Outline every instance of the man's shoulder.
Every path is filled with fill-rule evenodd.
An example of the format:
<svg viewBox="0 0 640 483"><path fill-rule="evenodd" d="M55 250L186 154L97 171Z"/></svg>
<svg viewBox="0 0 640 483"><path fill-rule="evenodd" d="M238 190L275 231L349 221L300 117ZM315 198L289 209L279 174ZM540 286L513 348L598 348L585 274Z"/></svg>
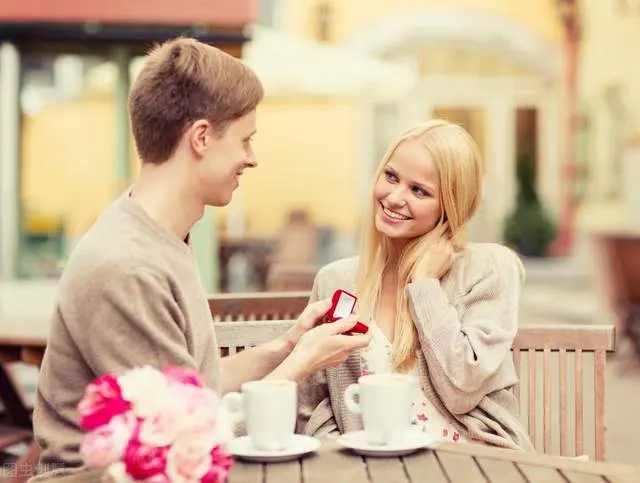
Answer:
<svg viewBox="0 0 640 483"><path fill-rule="evenodd" d="M60 282L59 293L70 292L83 294L87 295L105 291L107 287L117 287L134 278L151 277L164 277L168 274L160 260L155 260L146 252L136 245L135 239L115 234L106 243L98 237L102 235L89 231L74 249L66 263Z"/></svg>

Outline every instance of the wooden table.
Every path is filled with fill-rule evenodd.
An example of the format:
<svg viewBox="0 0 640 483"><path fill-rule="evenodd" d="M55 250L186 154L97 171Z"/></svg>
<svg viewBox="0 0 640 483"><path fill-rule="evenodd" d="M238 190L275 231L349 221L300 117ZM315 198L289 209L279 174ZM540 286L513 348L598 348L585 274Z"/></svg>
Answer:
<svg viewBox="0 0 640 483"><path fill-rule="evenodd" d="M228 483L409 483L413 482L440 483L603 483L640 482L640 468L600 462L588 462L539 454L525 453L477 445L464 445L444 444L435 450L426 450L400 458L363 458L347 450L343 450L334 441L327 441L315 454L285 463L260 464L238 461L230 474ZM92 471L52 481L50 483L73 483L100 482L101 472Z"/></svg>

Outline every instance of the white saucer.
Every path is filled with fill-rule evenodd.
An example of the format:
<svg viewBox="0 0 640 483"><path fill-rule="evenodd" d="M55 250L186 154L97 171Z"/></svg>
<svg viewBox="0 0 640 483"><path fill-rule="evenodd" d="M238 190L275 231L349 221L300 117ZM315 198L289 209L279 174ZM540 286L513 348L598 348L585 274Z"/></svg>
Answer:
<svg viewBox="0 0 640 483"><path fill-rule="evenodd" d="M237 437L231 440L228 445L229 452L234 456L248 461L263 462L280 462L295 459L303 455L316 451L321 445L321 441L315 438L309 436L294 434L292 440L291 444L287 449L276 451L265 451L254 448L248 436Z"/></svg>
<svg viewBox="0 0 640 483"><path fill-rule="evenodd" d="M355 452L363 456L384 457L395 457L409 454L428 447L435 447L440 441L427 433L416 430L409 430L405 438L401 441L396 443L385 445L373 445L368 442L366 436L365 431L359 431L347 433L340 436L337 440L338 444Z"/></svg>

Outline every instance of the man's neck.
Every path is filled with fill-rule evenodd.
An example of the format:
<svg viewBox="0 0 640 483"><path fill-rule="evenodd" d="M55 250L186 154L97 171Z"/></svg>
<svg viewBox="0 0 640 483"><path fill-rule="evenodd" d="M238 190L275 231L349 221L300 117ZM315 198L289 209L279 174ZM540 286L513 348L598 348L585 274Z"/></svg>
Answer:
<svg viewBox="0 0 640 483"><path fill-rule="evenodd" d="M192 226L204 215L204 205L194 198L192 190L188 189L185 183L180 183L180 177L170 171L169 166L143 165L139 178L131 190L131 199L142 207L149 216L161 226L173 233L182 240L186 240Z"/></svg>

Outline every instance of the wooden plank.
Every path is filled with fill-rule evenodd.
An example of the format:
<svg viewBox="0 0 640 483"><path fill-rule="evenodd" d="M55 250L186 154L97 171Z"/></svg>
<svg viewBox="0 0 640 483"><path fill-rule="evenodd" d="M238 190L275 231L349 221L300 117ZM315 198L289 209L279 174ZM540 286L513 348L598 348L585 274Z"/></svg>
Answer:
<svg viewBox="0 0 640 483"><path fill-rule="evenodd" d="M509 461L492 459L479 457L475 460L488 480L493 483L528 483L515 464Z"/></svg>
<svg viewBox="0 0 640 483"><path fill-rule="evenodd" d="M513 359L518 381L514 387L514 392L516 397L518 408L520 408L520 397L521 389L519 384L521 371L521 355L520 350L517 349L513 351Z"/></svg>
<svg viewBox="0 0 640 483"><path fill-rule="evenodd" d="M272 340L285 333L292 325L294 321L288 320L271 320L267 321L255 321L215 322L213 323L219 348L228 347L242 347L259 345Z"/></svg>
<svg viewBox="0 0 640 483"><path fill-rule="evenodd" d="M325 442L318 452L302 459L302 474L304 483L336 483L340 482L357 483L369 483L366 465L363 458L350 451L341 449L336 443ZM269 483L278 483L276 482L266 482Z"/></svg>
<svg viewBox="0 0 640 483"><path fill-rule="evenodd" d="M280 482L287 483L297 483L302 481L302 468L300 460L297 459L292 461L277 463L272 463L265 465L265 482L270 483L276 483Z"/></svg>
<svg viewBox="0 0 640 483"><path fill-rule="evenodd" d="M568 425L567 402L568 395L567 390L567 352L562 348L559 352L560 390L559 396L560 400L560 454L564 456L569 455L568 442Z"/></svg>
<svg viewBox="0 0 640 483"><path fill-rule="evenodd" d="M448 483L448 480L436 456L434 451L422 451L402 458L406 470L411 482L416 483L422 482L427 480L426 475L428 475L428 483Z"/></svg>
<svg viewBox="0 0 640 483"><path fill-rule="evenodd" d="M546 348L545 347L543 355L543 430L544 452L547 453L551 453L551 435L552 431L551 418L551 385L550 362L550 349Z"/></svg>
<svg viewBox="0 0 640 483"><path fill-rule="evenodd" d="M520 471L526 478L529 483L566 483L566 479L562 475L560 471L554 468L536 466L520 463L516 463Z"/></svg>
<svg viewBox="0 0 640 483"><path fill-rule="evenodd" d="M233 320L251 320L296 319L307 305L310 293L306 291L298 292L272 292L238 293L220 294L210 297L208 301L212 316L216 321Z"/></svg>
<svg viewBox="0 0 640 483"><path fill-rule="evenodd" d="M607 479L602 476L568 471L562 471L562 474L568 483L607 483Z"/></svg>
<svg viewBox="0 0 640 483"><path fill-rule="evenodd" d="M595 380L594 384L595 388L595 435L596 439L595 456L596 460L600 461L604 461L606 457L605 451L606 437L605 412L605 390L606 392L605 381L606 351L596 351L595 356Z"/></svg>
<svg viewBox="0 0 640 483"><path fill-rule="evenodd" d="M238 459L234 468L230 472L228 478L228 483L263 483L263 463L254 463L244 462Z"/></svg>
<svg viewBox="0 0 640 483"><path fill-rule="evenodd" d="M528 432L533 444L537 449L536 434L536 398L531 396L537 394L536 387L537 378L536 375L536 353L535 349L528 349L528 366L529 372L528 376L529 380L528 397Z"/></svg>
<svg viewBox="0 0 640 483"><path fill-rule="evenodd" d="M575 384L575 453L578 457L583 454L583 447L584 439L583 432L584 416L583 411L584 407L583 392L583 355L581 350L575 350L575 372L574 376Z"/></svg>
<svg viewBox="0 0 640 483"><path fill-rule="evenodd" d="M365 459L370 480L371 483L387 483L391 482L398 483L410 483L403 464L400 458L379 458L369 457Z"/></svg>
<svg viewBox="0 0 640 483"><path fill-rule="evenodd" d="M556 350L562 349L571 350L580 349L586 351L604 350L612 352L615 348L615 328L610 325L591 326L587 325L562 325L554 324L553 326L543 325L531 325L520 327L513 344L513 348L526 349L534 349L541 350L545 348Z"/></svg>
<svg viewBox="0 0 640 483"><path fill-rule="evenodd" d="M436 449L436 455L446 475L451 483L488 482L472 455L458 454L454 454L446 452L441 452Z"/></svg>
<svg viewBox="0 0 640 483"><path fill-rule="evenodd" d="M526 465L546 467L566 471L572 471L580 473L610 476L627 477L637 478L635 481L640 481L640 468L634 466L611 463L588 461L583 461L571 458L499 448L482 445L442 443L438 448L439 455L444 452L470 455L474 456L508 461Z"/></svg>

